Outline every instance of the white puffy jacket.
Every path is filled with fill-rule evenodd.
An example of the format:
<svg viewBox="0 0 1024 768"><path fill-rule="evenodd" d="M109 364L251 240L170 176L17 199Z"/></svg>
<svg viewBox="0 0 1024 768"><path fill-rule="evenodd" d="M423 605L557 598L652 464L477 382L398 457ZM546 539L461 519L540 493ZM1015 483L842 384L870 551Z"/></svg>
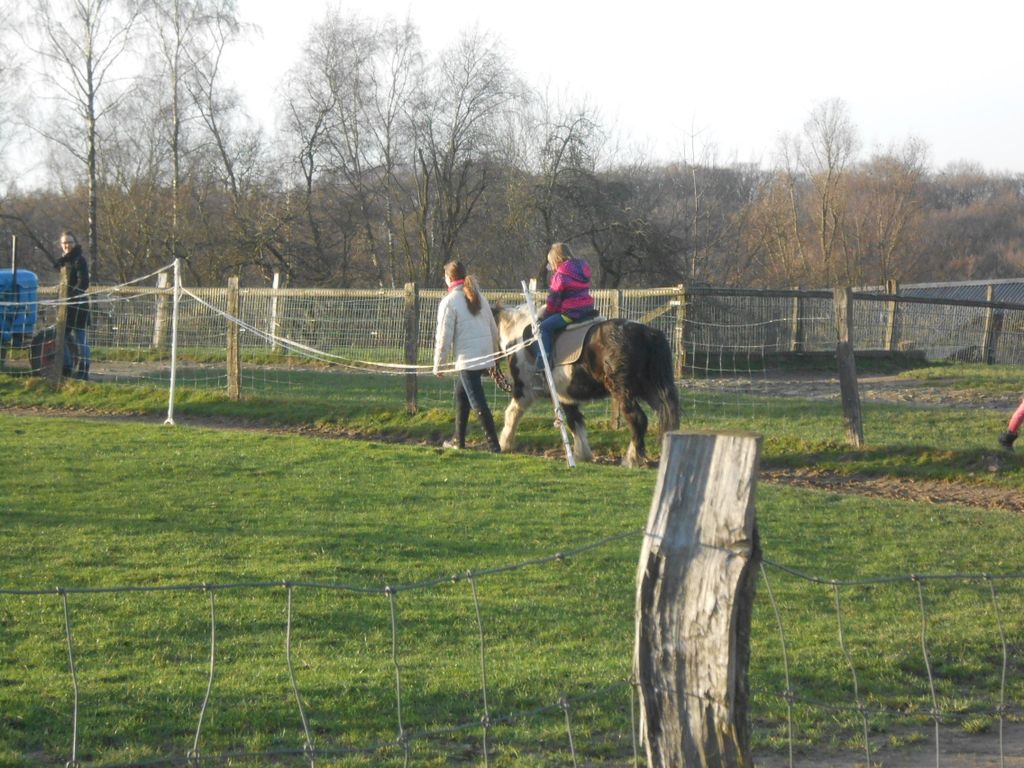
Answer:
<svg viewBox="0 0 1024 768"><path fill-rule="evenodd" d="M484 296L480 295L481 308L478 314L472 315L462 289L458 286L444 297L439 304L433 363L433 372L437 374L440 368L445 366L451 356L455 359L454 366L456 370L480 370L492 367L494 363L493 353L498 350L499 340L498 330L489 304Z"/></svg>

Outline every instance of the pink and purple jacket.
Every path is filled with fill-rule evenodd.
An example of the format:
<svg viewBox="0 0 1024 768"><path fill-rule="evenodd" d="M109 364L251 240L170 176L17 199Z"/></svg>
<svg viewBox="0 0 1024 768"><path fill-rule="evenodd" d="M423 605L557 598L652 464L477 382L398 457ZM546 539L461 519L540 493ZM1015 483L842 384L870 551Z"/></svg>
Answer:
<svg viewBox="0 0 1024 768"><path fill-rule="evenodd" d="M588 263L584 259L573 258L558 265L551 279L546 304L546 312L548 316L555 314L563 314L574 320L592 314L595 302L589 292L591 273Z"/></svg>

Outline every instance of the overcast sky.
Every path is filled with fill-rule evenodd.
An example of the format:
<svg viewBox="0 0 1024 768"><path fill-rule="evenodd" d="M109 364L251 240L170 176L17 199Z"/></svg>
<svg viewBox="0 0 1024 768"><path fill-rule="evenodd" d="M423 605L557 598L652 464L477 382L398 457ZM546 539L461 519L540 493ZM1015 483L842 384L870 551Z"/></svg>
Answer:
<svg viewBox="0 0 1024 768"><path fill-rule="evenodd" d="M515 67L532 85L584 99L599 109L603 121L660 159L700 156L706 147L715 146L718 162L771 162L778 135L799 132L815 104L838 97L845 102L866 150L917 137L929 144L932 169L965 159L993 171L1024 172L1024 7L1020 0L978 0L956 3L915 0L859 0L847 3L822 0L630 0L612 3L570 0L345 0L336 4L344 13L414 19L428 51L436 52L455 42L460 32L475 27L498 35ZM322 19L329 0L238 0L241 19L261 26L263 36L233 52L229 67L255 116L268 119L275 88L285 70L296 62L311 25Z"/></svg>

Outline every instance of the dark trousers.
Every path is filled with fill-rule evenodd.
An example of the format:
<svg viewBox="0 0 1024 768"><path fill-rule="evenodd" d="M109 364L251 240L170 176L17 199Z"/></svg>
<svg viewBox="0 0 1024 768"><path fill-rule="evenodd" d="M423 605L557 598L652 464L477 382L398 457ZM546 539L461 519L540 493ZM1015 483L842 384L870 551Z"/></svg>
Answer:
<svg viewBox="0 0 1024 768"><path fill-rule="evenodd" d="M468 416L471 409L477 413L492 451L500 452L493 416L487 403L482 383L483 370L464 370L458 372L454 385L454 397L456 418L454 439L459 447L464 447Z"/></svg>
<svg viewBox="0 0 1024 768"><path fill-rule="evenodd" d="M454 384L454 394L457 410L463 401L470 408L475 411L489 410L482 383L483 370L464 370L458 372Z"/></svg>

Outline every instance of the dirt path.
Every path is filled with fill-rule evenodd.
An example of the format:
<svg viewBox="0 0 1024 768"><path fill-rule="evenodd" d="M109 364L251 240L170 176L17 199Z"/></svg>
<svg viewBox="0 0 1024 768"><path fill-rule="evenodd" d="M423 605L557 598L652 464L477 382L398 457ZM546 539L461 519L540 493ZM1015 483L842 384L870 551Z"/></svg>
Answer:
<svg viewBox="0 0 1024 768"><path fill-rule="evenodd" d="M960 483L903 479L904 478L847 476L810 468L766 470L761 474L761 481L812 488L838 493L941 504L954 504L979 508L1024 513L1024 497L1003 489ZM1001 457L994 457L992 461L999 461Z"/></svg>
<svg viewBox="0 0 1024 768"><path fill-rule="evenodd" d="M1001 762L998 724L989 732L977 734L967 733L958 728L940 728L938 758L936 752L934 730L927 730L916 734L920 741L912 746L892 747L877 737L872 743L871 768L933 768L937 765L947 768L1024 768L1024 723L1005 723L1003 733ZM864 768L867 764L862 747L855 751L825 754L814 750L802 750L794 754L792 765L796 768ZM754 768L789 768L789 754L766 756L754 754Z"/></svg>
<svg viewBox="0 0 1024 768"><path fill-rule="evenodd" d="M997 410L1009 414L1019 402L1019 394L1011 393L995 395L972 390L954 389L941 379L919 381L892 375L869 375L858 376L858 390L862 402L898 404L911 407L930 408L953 407L961 409L978 409ZM681 389L710 389L718 391L732 391L776 397L795 397L822 400L838 400L840 396L838 378L819 374L788 375L768 375L761 379L707 379L685 380L681 383Z"/></svg>
<svg viewBox="0 0 1024 768"><path fill-rule="evenodd" d="M888 477L868 477L835 473L810 467L795 469L764 469L759 480L763 482L819 489L837 493L942 504L954 504L979 508L1024 513L1024 495L1015 495L1005 490L976 484L916 480ZM189 416L179 419L180 424L217 429L234 429L305 435L325 439L371 440L378 442L406 442L410 444L424 444L417 440L393 440L381 435L368 436L355 431L341 428L327 429L302 425L283 427L229 419L200 418ZM153 423L153 416L95 413L63 409L7 408L9 414L38 417L55 417ZM997 472L1008 457L992 452L985 470ZM543 453L561 461L563 457L560 449Z"/></svg>

